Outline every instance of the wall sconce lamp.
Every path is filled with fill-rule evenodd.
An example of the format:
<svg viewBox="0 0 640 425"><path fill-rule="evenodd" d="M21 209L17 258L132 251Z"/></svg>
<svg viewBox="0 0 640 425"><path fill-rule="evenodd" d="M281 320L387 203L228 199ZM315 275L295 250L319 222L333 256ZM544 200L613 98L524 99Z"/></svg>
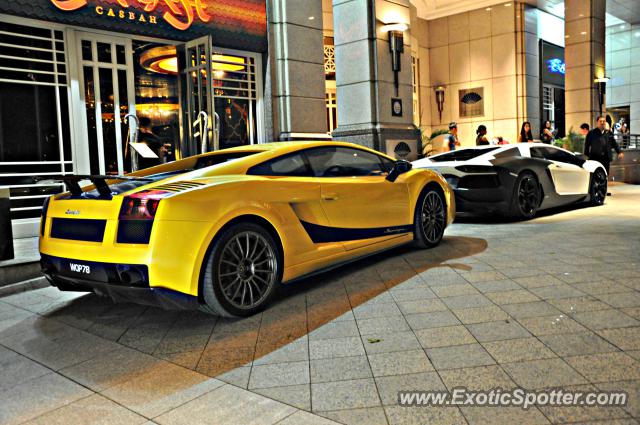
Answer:
<svg viewBox="0 0 640 425"><path fill-rule="evenodd" d="M604 97L606 93L606 84L610 79L609 77L603 76L604 77L599 77L594 79L594 83L596 86L598 91L599 99L599 112L601 113L603 112L604 98Z"/></svg>
<svg viewBox="0 0 640 425"><path fill-rule="evenodd" d="M394 84L396 97L398 96L399 86L398 74L401 70L401 55L404 50L403 39L403 33L410 27L405 23L393 23L382 26L381 30L389 34L389 42L392 59L392 69L394 73Z"/></svg>
<svg viewBox="0 0 640 425"><path fill-rule="evenodd" d="M439 114L439 121L442 121L442 113L444 108L445 94L445 86L441 85L434 87L435 95L435 99L436 101Z"/></svg>

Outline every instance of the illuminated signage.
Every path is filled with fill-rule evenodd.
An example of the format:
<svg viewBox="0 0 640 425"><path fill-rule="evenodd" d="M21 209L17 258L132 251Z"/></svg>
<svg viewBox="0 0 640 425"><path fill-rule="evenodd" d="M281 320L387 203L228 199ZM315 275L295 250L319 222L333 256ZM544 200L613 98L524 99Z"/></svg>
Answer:
<svg viewBox="0 0 640 425"><path fill-rule="evenodd" d="M204 0L114 0L94 0L92 7L96 15L107 18L157 25L158 15L174 28L181 31L189 29L196 19L207 24L211 19ZM59 9L66 12L75 11L89 6L89 0L51 0L52 4Z"/></svg>
<svg viewBox="0 0 640 425"><path fill-rule="evenodd" d="M187 41L203 36L214 35L216 46L233 49L263 52L267 50L267 33L266 0L0 0L0 14L44 21L81 28L94 29L117 33L127 33L135 36L154 37L179 41Z"/></svg>
<svg viewBox="0 0 640 425"><path fill-rule="evenodd" d="M551 59L546 60L548 72L552 73L565 75L565 67L566 67L565 63L562 59L556 58Z"/></svg>

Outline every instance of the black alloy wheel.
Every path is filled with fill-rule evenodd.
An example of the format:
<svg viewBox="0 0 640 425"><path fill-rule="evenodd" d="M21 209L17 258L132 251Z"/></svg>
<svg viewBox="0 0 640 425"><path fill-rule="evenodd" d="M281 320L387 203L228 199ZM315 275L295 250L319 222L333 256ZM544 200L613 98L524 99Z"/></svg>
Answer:
<svg viewBox="0 0 640 425"><path fill-rule="evenodd" d="M423 248L429 248L438 245L442 239L446 227L447 217L446 203L443 195L441 191L434 187L430 187L425 189L418 200L414 219L415 223L414 226L415 242L418 247Z"/></svg>
<svg viewBox="0 0 640 425"><path fill-rule="evenodd" d="M606 173L602 169L598 168L591 176L590 199L590 203L596 206L603 205L605 201L607 192L607 188L608 184Z"/></svg>
<svg viewBox="0 0 640 425"><path fill-rule="evenodd" d="M525 171L519 175L515 183L515 189L514 198L512 201L513 216L520 218L529 219L535 217L536 214L541 203L541 190L537 179L533 173Z"/></svg>
<svg viewBox="0 0 640 425"><path fill-rule="evenodd" d="M249 316L261 310L267 305L281 278L281 262L278 248L271 234L260 226L254 223L239 223L223 231L210 252L206 267L203 284L203 296L209 311L215 314L228 317Z"/></svg>

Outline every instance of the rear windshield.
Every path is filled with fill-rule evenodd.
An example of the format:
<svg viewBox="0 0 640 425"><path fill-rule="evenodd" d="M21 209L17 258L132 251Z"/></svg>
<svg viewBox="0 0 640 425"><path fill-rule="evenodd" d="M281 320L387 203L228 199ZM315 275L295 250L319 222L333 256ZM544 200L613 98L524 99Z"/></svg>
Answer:
<svg viewBox="0 0 640 425"><path fill-rule="evenodd" d="M499 146L494 147L484 148L470 148L453 151L434 156L429 158L433 162L458 161L464 161L472 159L484 154L492 151L499 148Z"/></svg>
<svg viewBox="0 0 640 425"><path fill-rule="evenodd" d="M211 155L204 156L197 159L194 169L200 169L228 162L237 159L249 156L263 151L246 151L244 152L237 152L223 153Z"/></svg>

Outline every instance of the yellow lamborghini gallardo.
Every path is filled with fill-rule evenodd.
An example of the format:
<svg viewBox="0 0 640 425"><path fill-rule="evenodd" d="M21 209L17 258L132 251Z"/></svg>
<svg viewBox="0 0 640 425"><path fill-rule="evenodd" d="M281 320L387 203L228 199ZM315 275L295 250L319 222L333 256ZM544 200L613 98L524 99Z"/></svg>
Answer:
<svg viewBox="0 0 640 425"><path fill-rule="evenodd" d="M281 142L240 147L203 154L122 176L61 176L69 191L47 199L44 206L40 232L41 265L44 274L59 290L92 291L115 300L158 305L168 308L193 308L225 316L248 316L265 307L277 286L376 252L410 242L421 248L433 247L440 242L445 228L455 217L455 200L442 175L427 169L412 169L410 164L357 145L335 142ZM89 180L93 184L81 187L82 180Z"/></svg>

